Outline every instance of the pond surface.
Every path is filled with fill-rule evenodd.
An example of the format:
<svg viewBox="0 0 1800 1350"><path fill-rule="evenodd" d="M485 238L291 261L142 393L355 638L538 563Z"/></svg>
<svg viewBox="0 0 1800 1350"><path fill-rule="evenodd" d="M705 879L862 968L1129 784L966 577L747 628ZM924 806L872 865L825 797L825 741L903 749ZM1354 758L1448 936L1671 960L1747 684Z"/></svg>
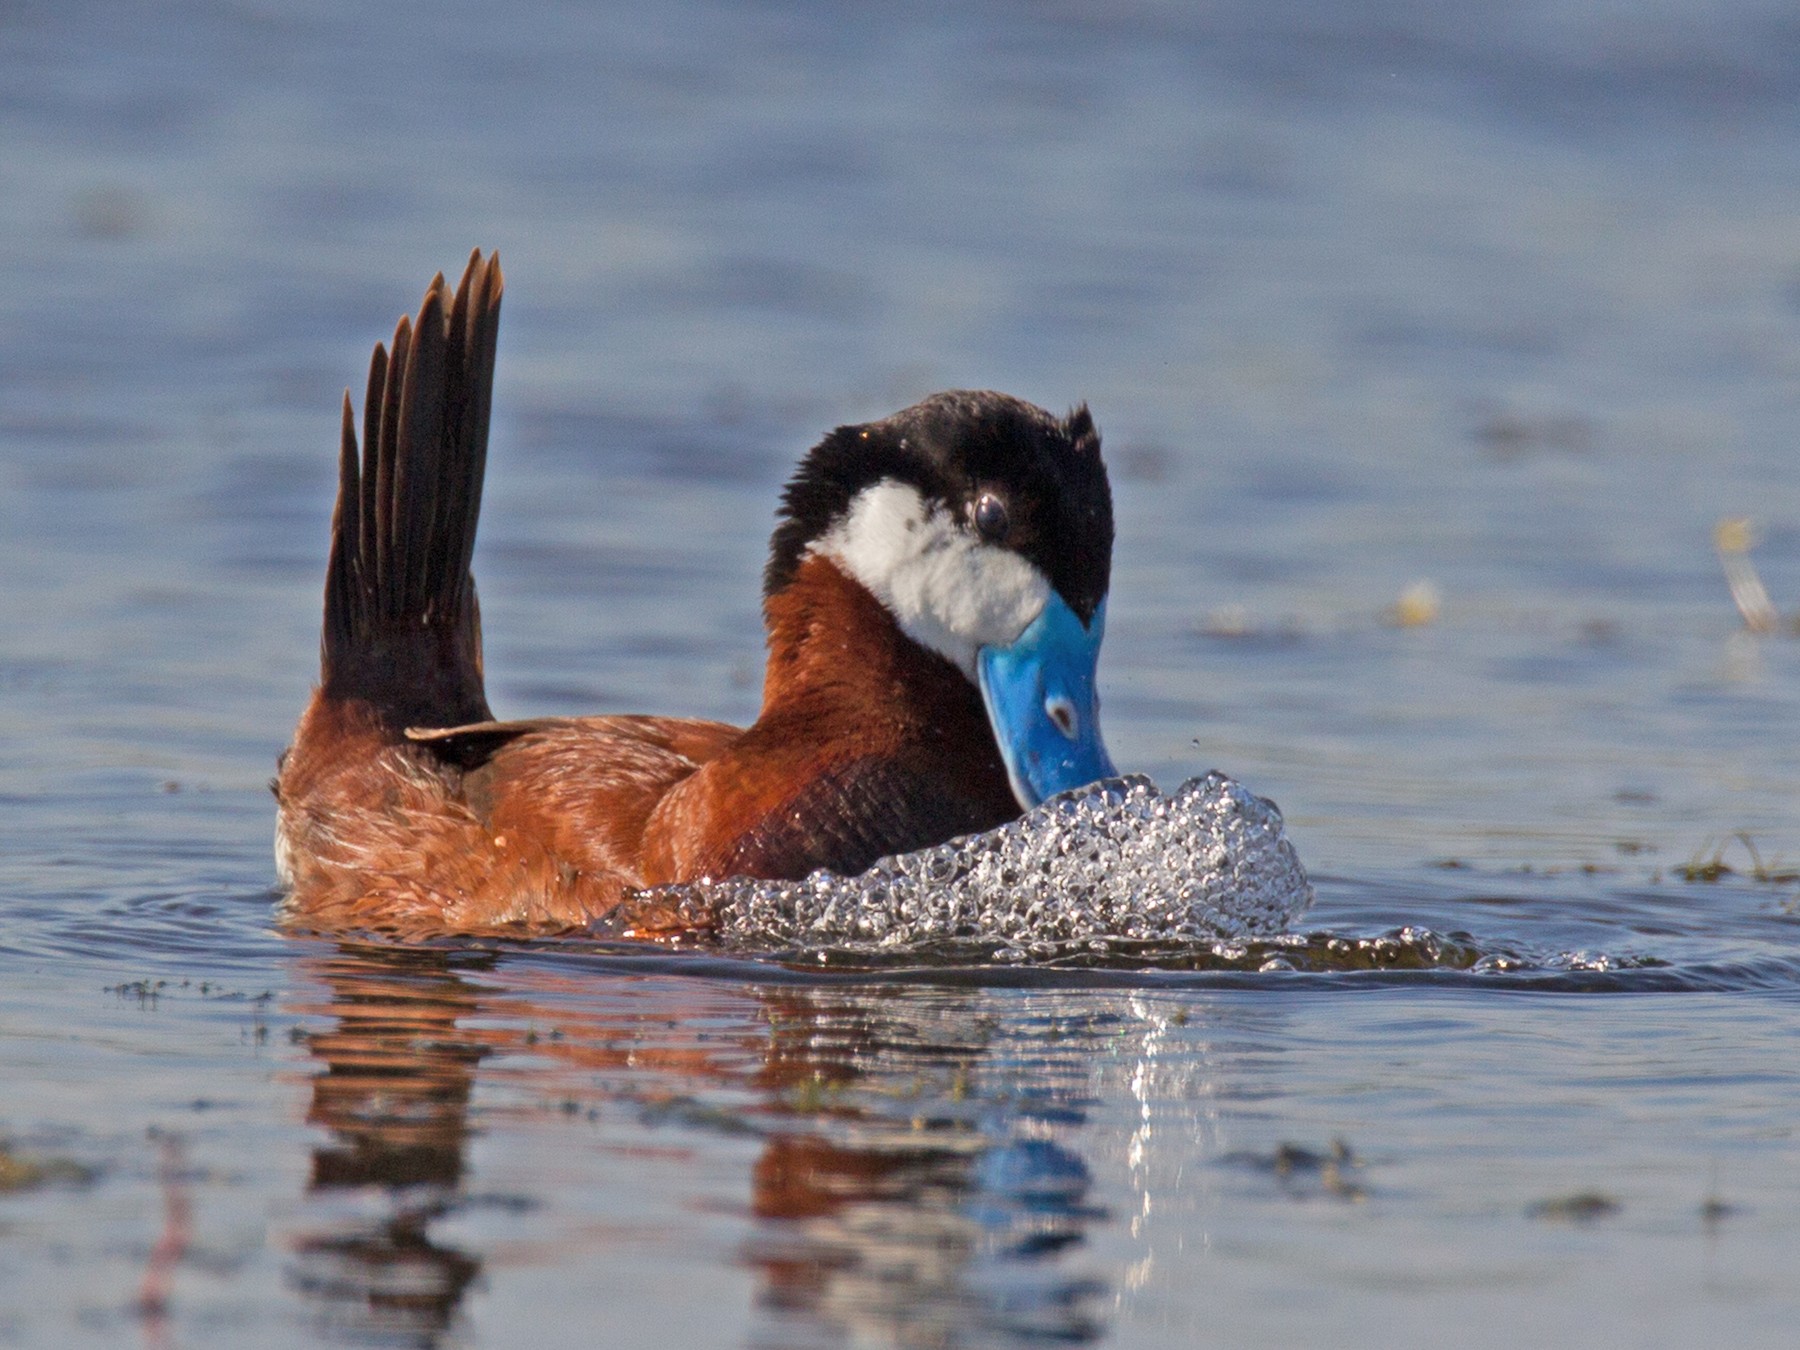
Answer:
<svg viewBox="0 0 1800 1350"><path fill-rule="evenodd" d="M852 16L819 4L296 5L276 0L16 0L0 5L0 1018L0 1345L1388 1346L1788 1346L1800 1309L1800 648L1785 626L1800 604L1800 33L1788 5L1280 3L918 6ZM751 718L761 673L757 581L779 484L819 433L959 384L1095 409L1113 471L1120 533L1102 683L1113 758L1169 787L1215 767L1280 805L1318 901L1281 944L1130 952L1090 966L667 953L599 943L388 948L289 937L273 926L270 774L313 677L338 398L403 309L475 245L500 248L510 277L479 570L493 704L505 716L609 709ZM1746 515L1782 631L1746 633L1713 548L1716 523Z"/></svg>

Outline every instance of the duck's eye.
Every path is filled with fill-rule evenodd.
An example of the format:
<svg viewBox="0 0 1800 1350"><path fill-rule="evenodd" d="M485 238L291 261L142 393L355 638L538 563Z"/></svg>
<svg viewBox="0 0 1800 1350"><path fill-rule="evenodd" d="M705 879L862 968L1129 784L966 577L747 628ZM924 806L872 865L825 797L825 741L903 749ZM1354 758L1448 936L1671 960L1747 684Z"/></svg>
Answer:
<svg viewBox="0 0 1800 1350"><path fill-rule="evenodd" d="M995 493L983 492L976 501L973 516L975 526L983 538L991 542L1000 542L1006 537L1010 527L1009 515L1005 503Z"/></svg>

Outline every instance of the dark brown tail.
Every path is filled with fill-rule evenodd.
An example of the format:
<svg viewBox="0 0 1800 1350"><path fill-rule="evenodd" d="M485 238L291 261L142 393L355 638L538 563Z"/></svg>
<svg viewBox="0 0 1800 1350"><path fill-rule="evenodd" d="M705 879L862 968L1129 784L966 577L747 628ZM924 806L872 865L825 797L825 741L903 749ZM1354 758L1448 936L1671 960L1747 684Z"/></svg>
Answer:
<svg viewBox="0 0 1800 1350"><path fill-rule="evenodd" d="M478 249L472 255L452 298L440 273L426 291L416 321L399 320L390 352L377 343L371 363L363 419L363 450L359 456L349 394L344 401L339 485L325 589L320 681L326 698L369 702L395 731L414 725L449 726L491 718L484 694L478 600L470 568L482 490L503 275L496 254L484 261Z"/></svg>

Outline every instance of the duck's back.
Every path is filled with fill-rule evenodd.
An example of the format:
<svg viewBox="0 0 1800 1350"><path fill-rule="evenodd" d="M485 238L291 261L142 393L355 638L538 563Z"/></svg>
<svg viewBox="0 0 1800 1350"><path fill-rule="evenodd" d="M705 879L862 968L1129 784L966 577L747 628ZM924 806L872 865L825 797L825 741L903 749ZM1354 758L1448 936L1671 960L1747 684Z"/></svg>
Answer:
<svg viewBox="0 0 1800 1350"><path fill-rule="evenodd" d="M290 916L304 925L330 930L371 929L402 934L555 932L579 928L616 907L627 890L643 885L644 824L666 794L743 734L717 722L646 717L603 717L482 724L396 739L369 708L315 697L276 781L279 799L278 849Z"/></svg>

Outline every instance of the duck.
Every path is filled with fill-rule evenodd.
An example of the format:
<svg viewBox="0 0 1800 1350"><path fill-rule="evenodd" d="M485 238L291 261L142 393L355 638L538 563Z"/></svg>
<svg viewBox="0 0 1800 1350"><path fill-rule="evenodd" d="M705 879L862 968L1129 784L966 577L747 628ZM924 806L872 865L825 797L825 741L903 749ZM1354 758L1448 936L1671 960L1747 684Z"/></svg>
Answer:
<svg viewBox="0 0 1800 1350"><path fill-rule="evenodd" d="M1100 731L1097 681L1115 526L1099 431L1085 403L1063 415L984 389L942 391L879 421L836 427L803 456L780 498L761 587L767 654L759 716L747 728L695 717L601 714L497 721L487 701L473 557L486 459L503 279L498 255L475 250L453 290L440 273L371 359L359 437L346 391L325 579L319 677L276 772L276 859L285 921L302 929L424 936L589 933L649 889L724 877L800 879L820 869L851 877L880 859L996 828L1055 795L1116 774Z"/></svg>

